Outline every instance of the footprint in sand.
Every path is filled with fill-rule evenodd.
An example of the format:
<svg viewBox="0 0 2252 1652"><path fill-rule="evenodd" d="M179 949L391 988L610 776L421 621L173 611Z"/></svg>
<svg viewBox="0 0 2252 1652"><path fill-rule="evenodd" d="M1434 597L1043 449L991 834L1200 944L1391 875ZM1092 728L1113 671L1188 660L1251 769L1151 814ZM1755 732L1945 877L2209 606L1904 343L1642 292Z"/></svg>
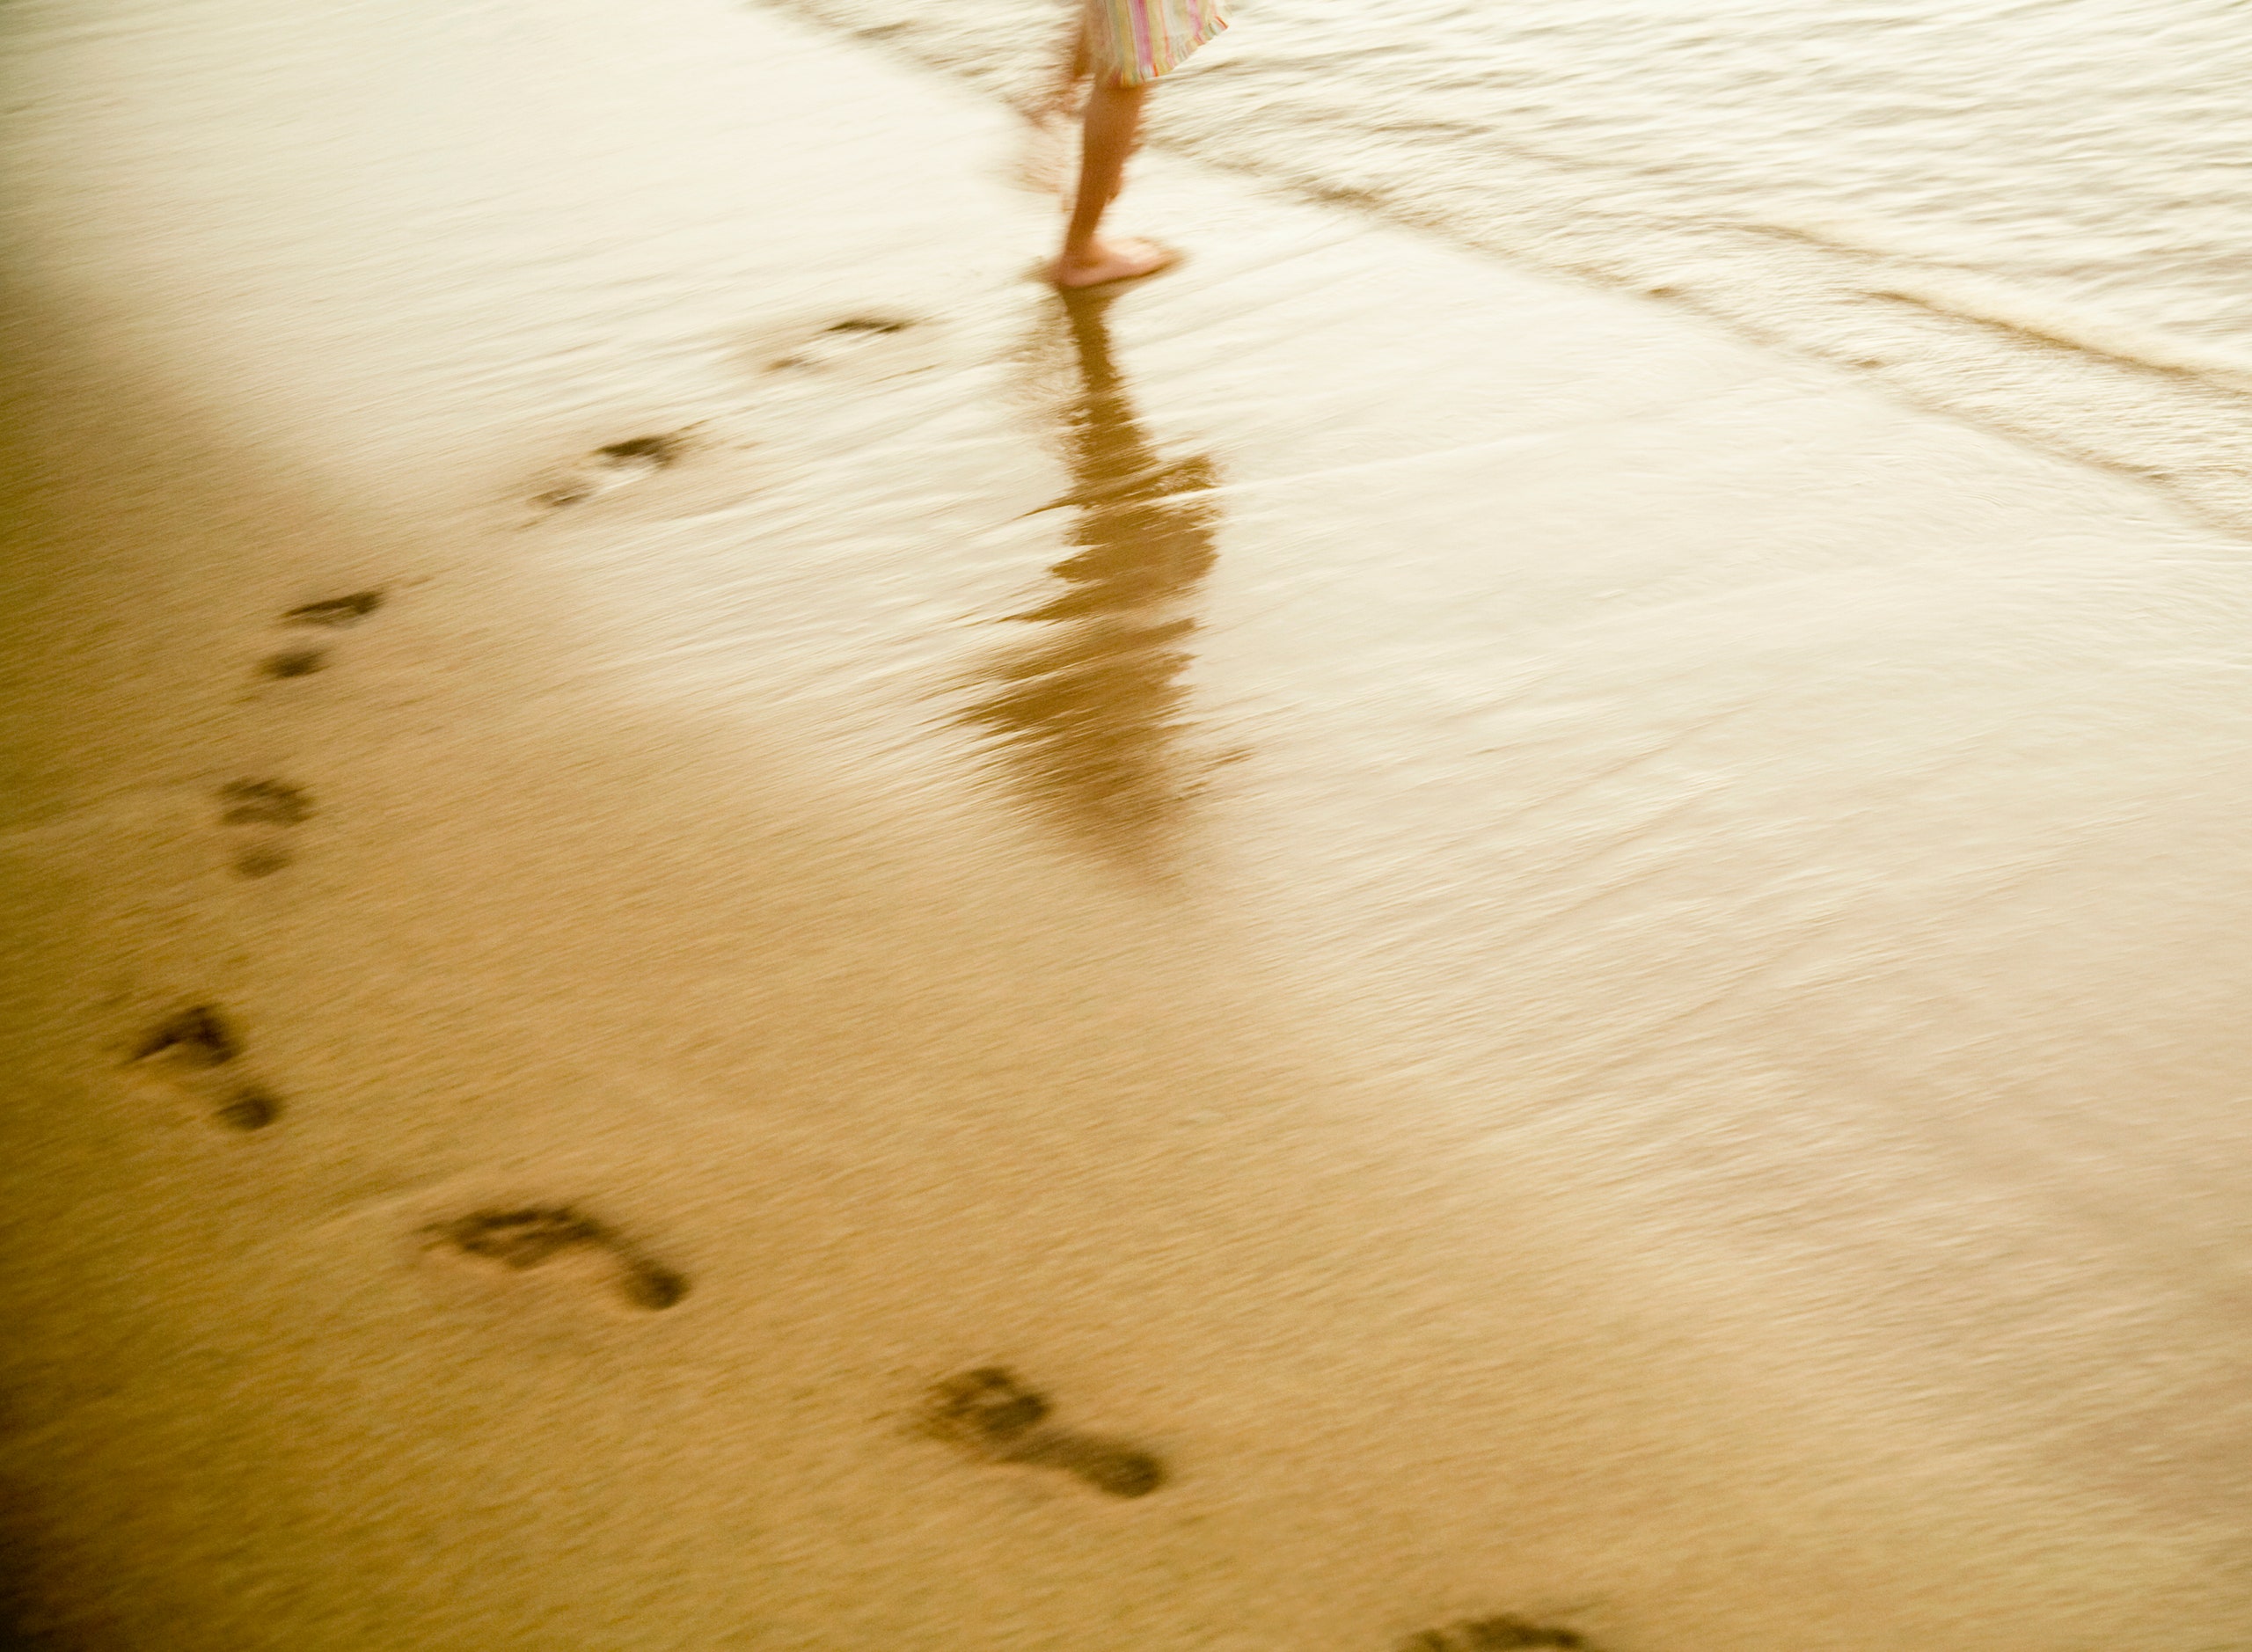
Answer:
<svg viewBox="0 0 2252 1652"><path fill-rule="evenodd" d="M683 433L640 436L601 447L579 463L555 474L534 498L534 502L549 509L575 505L654 475L676 464L688 450L688 440Z"/></svg>
<svg viewBox="0 0 2252 1652"><path fill-rule="evenodd" d="M262 676L283 679L310 675L324 669L326 663L326 650L316 648L299 648L280 652L267 658L259 668Z"/></svg>
<svg viewBox="0 0 2252 1652"><path fill-rule="evenodd" d="M600 1261L620 1297L633 1307L654 1311L672 1307L687 1294L688 1283L684 1276L648 1259L604 1224L568 1207L557 1205L479 1211L425 1229L427 1242L518 1271L528 1270L562 1257Z"/></svg>
<svg viewBox="0 0 2252 1652"><path fill-rule="evenodd" d="M379 589L369 589L309 603L287 610L282 618L285 625L335 628L352 625L375 613L385 602L385 593Z"/></svg>
<svg viewBox="0 0 2252 1652"><path fill-rule="evenodd" d="M874 340L903 333L914 325L911 319L897 316L880 314L850 317L827 325L803 340L793 348L765 363L769 371L823 368L842 362L860 355Z"/></svg>
<svg viewBox="0 0 2252 1652"><path fill-rule="evenodd" d="M292 863L289 833L313 814L311 800L301 788L273 779L232 781L220 789L221 823L227 828L233 846L232 865L239 875L260 878L281 870Z"/></svg>
<svg viewBox="0 0 2252 1652"><path fill-rule="evenodd" d="M209 1005L194 1005L178 1012L153 1027L135 1048L131 1059L136 1062L168 1062L186 1071L203 1071L230 1064L242 1053L242 1042L220 1012Z"/></svg>
<svg viewBox="0 0 2252 1652"><path fill-rule="evenodd" d="M271 1091L254 1084L246 1084L237 1088L221 1102L214 1115L217 1120L233 1129L247 1131L262 1129L276 1121L282 1115L282 1103Z"/></svg>
<svg viewBox="0 0 2252 1652"><path fill-rule="evenodd" d="M1556 1626L1538 1625L1515 1616L1503 1615L1456 1623L1415 1634L1401 1643L1400 1652L1510 1652L1513 1649L1550 1648L1593 1651L1586 1639L1576 1631Z"/></svg>
<svg viewBox="0 0 2252 1652"><path fill-rule="evenodd" d="M1117 1498L1140 1497L1159 1489L1166 1478L1162 1464L1148 1452L1109 1438L1045 1426L1053 1407L1045 1396L1025 1387L1007 1371L989 1366L969 1371L943 1381L932 1390L923 1417L924 1429L985 1462L1053 1469L1072 1475L1093 1489Z"/></svg>
<svg viewBox="0 0 2252 1652"><path fill-rule="evenodd" d="M385 602L385 593L379 589L368 589L305 603L287 610L282 617L283 625L334 630L354 625L376 612ZM258 669L263 676L283 679L307 676L325 669L328 660L325 647L305 645L285 649L266 658Z"/></svg>
<svg viewBox="0 0 2252 1652"><path fill-rule="evenodd" d="M269 1088L243 1077L235 1066L243 1053L243 1040L223 1014L214 1006L199 1005L179 1010L151 1027L131 1049L128 1065L165 1083L199 1103L216 1122L245 1132L264 1128L280 1118L284 1106Z"/></svg>

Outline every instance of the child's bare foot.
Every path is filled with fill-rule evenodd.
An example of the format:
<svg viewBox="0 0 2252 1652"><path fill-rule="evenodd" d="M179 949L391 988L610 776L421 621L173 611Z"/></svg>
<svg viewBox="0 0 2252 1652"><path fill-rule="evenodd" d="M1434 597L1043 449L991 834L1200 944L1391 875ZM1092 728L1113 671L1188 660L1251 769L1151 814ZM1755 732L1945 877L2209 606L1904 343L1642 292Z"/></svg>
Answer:
<svg viewBox="0 0 2252 1652"><path fill-rule="evenodd" d="M1094 242L1082 252L1063 254L1046 269L1046 278L1054 285L1065 290L1076 290L1145 277L1166 269L1179 260L1180 253L1149 241L1135 239Z"/></svg>

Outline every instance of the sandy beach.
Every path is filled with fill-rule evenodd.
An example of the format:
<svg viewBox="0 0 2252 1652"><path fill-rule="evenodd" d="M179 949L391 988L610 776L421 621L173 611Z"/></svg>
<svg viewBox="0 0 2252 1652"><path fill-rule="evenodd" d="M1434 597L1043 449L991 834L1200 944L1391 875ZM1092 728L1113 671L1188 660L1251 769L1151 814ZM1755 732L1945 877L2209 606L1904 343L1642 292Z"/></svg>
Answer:
<svg viewBox="0 0 2252 1652"><path fill-rule="evenodd" d="M22 0L10 11L11 549L1 608L11 957L0 1444L18 1641L71 1652L876 1652L896 1648L1371 1652L1578 1645L1605 1652L2234 1652L2252 1642L2245 1064L2248 545L2137 481L2039 452L1647 300L1578 287L1159 153L1140 164L1127 216L1191 252L1164 280L1070 305L1027 279L1056 213L1014 181L1021 134L999 104L800 20L699 0L287 7L271 0Z"/></svg>

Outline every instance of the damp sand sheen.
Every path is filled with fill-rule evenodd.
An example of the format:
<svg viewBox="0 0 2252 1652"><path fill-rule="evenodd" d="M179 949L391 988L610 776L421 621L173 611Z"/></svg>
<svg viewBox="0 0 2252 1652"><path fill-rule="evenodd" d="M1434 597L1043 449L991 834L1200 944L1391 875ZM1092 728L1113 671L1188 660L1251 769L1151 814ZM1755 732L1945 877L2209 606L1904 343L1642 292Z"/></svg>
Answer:
<svg viewBox="0 0 2252 1652"><path fill-rule="evenodd" d="M11 10L14 429L7 602L8 1242L0 1447L19 1638L65 1648L1211 1648L1240 1651L2231 1652L2251 1642L2242 1018L2247 546L2177 503L1684 318L1153 157L1132 202L1196 258L1115 303L1066 306L1021 279L1053 213L1007 185L1015 133L996 105L793 21L689 0L361 9L125 0Z"/></svg>

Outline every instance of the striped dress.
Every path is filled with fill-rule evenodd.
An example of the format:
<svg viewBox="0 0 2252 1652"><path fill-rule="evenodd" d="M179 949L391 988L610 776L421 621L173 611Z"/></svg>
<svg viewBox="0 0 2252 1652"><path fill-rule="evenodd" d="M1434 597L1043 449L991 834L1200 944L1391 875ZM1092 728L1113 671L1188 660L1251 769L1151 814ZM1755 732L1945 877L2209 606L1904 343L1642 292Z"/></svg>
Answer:
<svg viewBox="0 0 2252 1652"><path fill-rule="evenodd" d="M1093 69L1098 74L1128 85L1143 84L1164 76L1228 26L1223 0L1086 0L1086 35Z"/></svg>

